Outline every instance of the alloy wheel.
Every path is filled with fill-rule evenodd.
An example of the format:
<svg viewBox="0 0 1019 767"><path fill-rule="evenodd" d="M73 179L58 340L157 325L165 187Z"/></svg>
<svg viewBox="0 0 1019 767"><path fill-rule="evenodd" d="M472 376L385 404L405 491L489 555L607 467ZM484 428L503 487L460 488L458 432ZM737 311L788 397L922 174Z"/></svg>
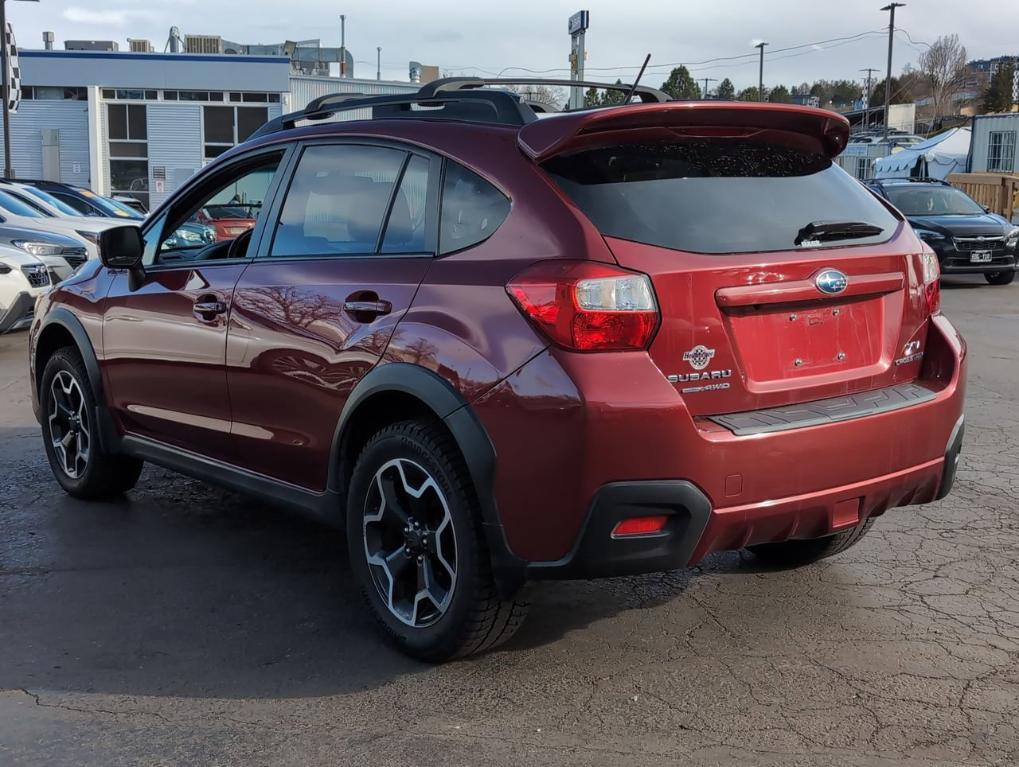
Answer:
<svg viewBox="0 0 1019 767"><path fill-rule="evenodd" d="M90 428L85 398L80 385L73 375L67 371L61 369L53 378L50 388L50 409L48 417L49 433L53 448L63 471L69 478L74 479L81 477L87 468L90 455L91 441Z"/></svg>
<svg viewBox="0 0 1019 767"><path fill-rule="evenodd" d="M435 479L419 463L401 458L388 461L375 474L366 499L363 520L363 544L371 579L391 614L403 623L414 628L425 628L437 622L449 608L457 581L457 552L453 521L446 498Z"/></svg>

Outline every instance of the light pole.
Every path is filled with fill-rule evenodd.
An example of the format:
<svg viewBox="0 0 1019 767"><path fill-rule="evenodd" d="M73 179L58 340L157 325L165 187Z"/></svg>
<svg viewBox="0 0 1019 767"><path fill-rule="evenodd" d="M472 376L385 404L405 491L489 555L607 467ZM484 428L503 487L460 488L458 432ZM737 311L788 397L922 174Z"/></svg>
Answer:
<svg viewBox="0 0 1019 767"><path fill-rule="evenodd" d="M3 81L0 92L3 102L2 112L3 116L4 152L4 178L11 178L13 174L11 163L10 118L10 83L11 75L8 64L8 58L9 50L7 36L6 1L0 0L0 33L3 37L0 55L0 73L2 73ZM30 2L38 2L38 0L22 0Z"/></svg>
<svg viewBox="0 0 1019 767"><path fill-rule="evenodd" d="M709 98L709 88L708 86L709 82L714 82L718 80L715 78L708 78L703 78L704 84L703 99L706 100Z"/></svg>
<svg viewBox="0 0 1019 767"><path fill-rule="evenodd" d="M880 9L890 12L887 69L885 88L884 131L883 139L887 143L889 136L889 124L892 68L893 52L893 41L895 25L895 12L896 8L905 6L905 3L897 2L892 2Z"/></svg>
<svg viewBox="0 0 1019 767"><path fill-rule="evenodd" d="M769 43L762 41L757 44L754 47L758 48L760 52L759 71L759 101L764 102L763 79L764 49Z"/></svg>
<svg viewBox="0 0 1019 767"><path fill-rule="evenodd" d="M377 46L377 81L381 81L381 46Z"/></svg>

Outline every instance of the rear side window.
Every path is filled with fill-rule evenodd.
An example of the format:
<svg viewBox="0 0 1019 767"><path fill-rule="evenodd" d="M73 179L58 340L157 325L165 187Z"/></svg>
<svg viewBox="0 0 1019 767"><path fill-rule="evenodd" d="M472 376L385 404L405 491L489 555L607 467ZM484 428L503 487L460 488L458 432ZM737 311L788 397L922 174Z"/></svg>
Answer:
<svg viewBox="0 0 1019 767"><path fill-rule="evenodd" d="M868 224L869 236L860 236L860 227L849 237L828 236L824 246L869 244L887 241L899 222L873 195L825 156L782 145L730 139L628 144L590 150L552 159L544 167L569 197L604 235L678 250L714 254L790 250L819 244L800 235L805 226L822 222Z"/></svg>
<svg viewBox="0 0 1019 767"><path fill-rule="evenodd" d="M304 151L287 195L274 238L271 255L279 257L374 254L397 182L407 154L402 151L385 147L328 145L311 147Z"/></svg>
<svg viewBox="0 0 1019 767"><path fill-rule="evenodd" d="M423 254L429 250L427 246L428 232L427 227L429 174L430 162L422 156L412 156L405 169L395 196L387 223L381 252L385 254Z"/></svg>
<svg viewBox="0 0 1019 767"><path fill-rule="evenodd" d="M453 162L448 160L443 183L440 231L440 253L444 255L476 245L490 237L506 218L510 209L510 201L499 190L476 174Z"/></svg>

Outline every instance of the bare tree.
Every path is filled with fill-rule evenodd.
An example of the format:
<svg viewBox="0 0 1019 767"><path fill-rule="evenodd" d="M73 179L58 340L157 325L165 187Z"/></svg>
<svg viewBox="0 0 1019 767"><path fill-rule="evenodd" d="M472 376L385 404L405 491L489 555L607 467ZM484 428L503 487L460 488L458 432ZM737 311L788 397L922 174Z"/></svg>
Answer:
<svg viewBox="0 0 1019 767"><path fill-rule="evenodd" d="M544 85L526 85L522 84L507 86L512 90L520 95L527 100L548 106L556 110L562 109L567 100L567 94L563 89L556 87Z"/></svg>
<svg viewBox="0 0 1019 767"><path fill-rule="evenodd" d="M966 79L966 48L961 45L957 33L945 36L938 37L934 44L920 56L918 73L920 81L929 89L933 110L933 117L935 121L944 116L950 108L954 97L962 90Z"/></svg>

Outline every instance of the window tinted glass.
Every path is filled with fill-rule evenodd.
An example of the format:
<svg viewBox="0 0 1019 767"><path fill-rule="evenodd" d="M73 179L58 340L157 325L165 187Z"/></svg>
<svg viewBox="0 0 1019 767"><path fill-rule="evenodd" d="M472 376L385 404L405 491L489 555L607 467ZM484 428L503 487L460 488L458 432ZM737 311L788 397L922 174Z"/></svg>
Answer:
<svg viewBox="0 0 1019 767"><path fill-rule="evenodd" d="M112 140L124 140L128 139L127 124L127 105L108 105L108 126L109 138Z"/></svg>
<svg viewBox="0 0 1019 767"><path fill-rule="evenodd" d="M98 211L87 202L76 197L57 192L53 192L53 196L72 208L77 214L91 216L98 215Z"/></svg>
<svg viewBox="0 0 1019 767"><path fill-rule="evenodd" d="M467 248L484 241L502 224L510 210L510 201L496 188L476 174L453 162L447 162L443 185L440 226L440 252L444 254Z"/></svg>
<svg viewBox="0 0 1019 767"><path fill-rule="evenodd" d="M246 141L254 132L268 121L268 110L264 108L239 108L237 111L237 139L238 143Z"/></svg>
<svg viewBox="0 0 1019 767"><path fill-rule="evenodd" d="M206 142L216 142L233 144L234 138L234 109L229 107L204 107L204 133Z"/></svg>
<svg viewBox="0 0 1019 767"><path fill-rule="evenodd" d="M674 143L629 144L597 149L551 160L545 168L604 235L675 249L712 254L793 250L800 229L813 222L860 222L880 227L880 234L860 238L824 241L826 245L868 244L886 241L899 224L892 214L860 184L823 155L810 154L785 146L738 140L692 140Z"/></svg>
<svg viewBox="0 0 1019 767"><path fill-rule="evenodd" d="M147 108L142 105L131 105L127 107L128 111L128 118L129 138L135 140L143 140L147 139Z"/></svg>
<svg viewBox="0 0 1019 767"><path fill-rule="evenodd" d="M271 252L272 256L294 256L375 253L379 235L406 153L395 149L361 146L319 146L306 149L295 172L277 227Z"/></svg>
<svg viewBox="0 0 1019 767"><path fill-rule="evenodd" d="M0 208L11 214L33 218L42 218L46 216L17 197L5 191L0 190Z"/></svg>
<svg viewBox="0 0 1019 767"><path fill-rule="evenodd" d="M948 187L885 186L885 192L889 200L906 216L971 215L977 215L985 212L977 203L960 190Z"/></svg>
<svg viewBox="0 0 1019 767"><path fill-rule="evenodd" d="M413 156L408 163L392 206L386 229L381 253L402 254L424 253L427 251L427 230L426 213L428 209L428 199L429 161L419 156Z"/></svg>
<svg viewBox="0 0 1019 767"><path fill-rule="evenodd" d="M219 174L172 209L157 247L151 255L159 263L172 263L187 261L204 261L246 257L250 233L256 228L282 156L279 152L238 163Z"/></svg>

